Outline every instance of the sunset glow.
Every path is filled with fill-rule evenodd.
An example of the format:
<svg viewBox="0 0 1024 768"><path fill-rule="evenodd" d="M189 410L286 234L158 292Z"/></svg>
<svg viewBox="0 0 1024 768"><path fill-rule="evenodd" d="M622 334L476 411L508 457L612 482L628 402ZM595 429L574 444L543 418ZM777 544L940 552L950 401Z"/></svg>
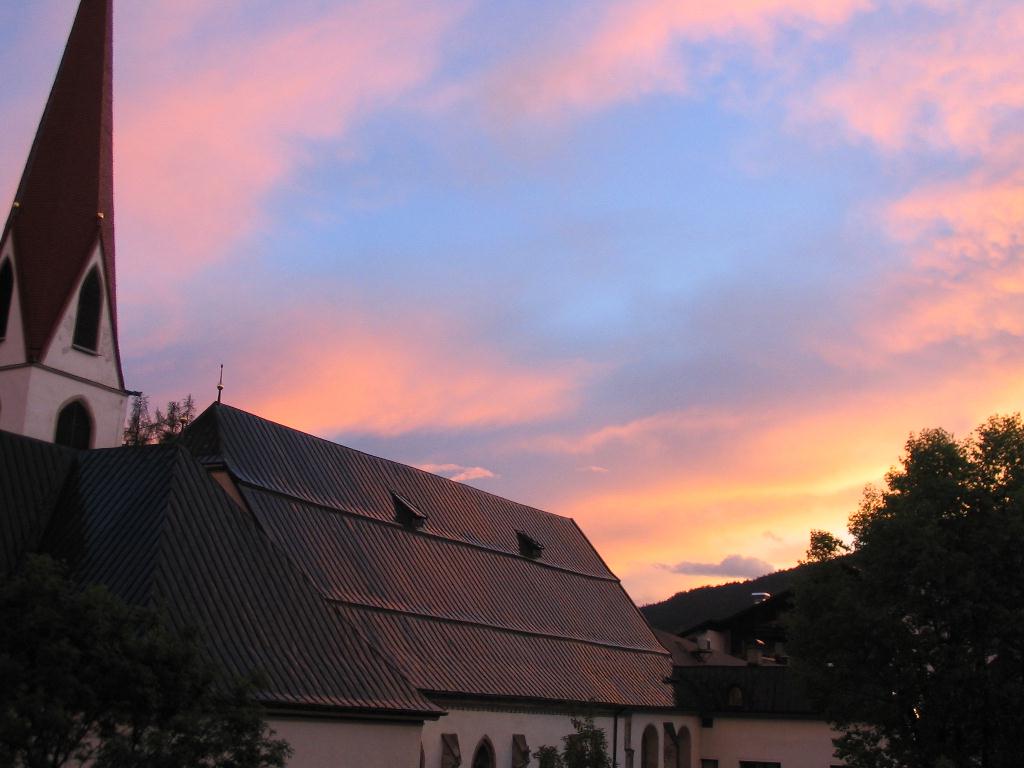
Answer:
<svg viewBox="0 0 1024 768"><path fill-rule="evenodd" d="M681 589L795 565L812 526L841 534L866 484L880 482L911 432L938 425L962 435L988 415L1021 409L1024 375L1024 7L1012 0L750 0L716 4L652 0L501 3L484 0L151 0L115 3L115 153L120 329L126 385L149 394L154 405L192 393L202 408L215 398L220 363L225 364L225 401L271 419L576 519L637 602L658 601ZM0 65L9 76L1 93L0 192L11 202L78 0L0 0Z"/></svg>

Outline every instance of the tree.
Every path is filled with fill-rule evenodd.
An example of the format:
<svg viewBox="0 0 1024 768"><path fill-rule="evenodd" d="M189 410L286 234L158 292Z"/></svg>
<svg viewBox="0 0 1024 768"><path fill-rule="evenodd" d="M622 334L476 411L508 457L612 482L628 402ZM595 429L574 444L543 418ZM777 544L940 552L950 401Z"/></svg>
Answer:
<svg viewBox="0 0 1024 768"><path fill-rule="evenodd" d="M190 393L180 401L168 401L165 412L157 408L153 418L149 412L149 397L142 393L135 394L124 433L124 445L135 446L156 443L166 443L174 440L195 417L195 405L193 397Z"/></svg>
<svg viewBox="0 0 1024 768"><path fill-rule="evenodd" d="M543 746L534 752L533 758L537 759L539 768L608 768L611 764L608 752L606 735L603 729L596 727L593 717L589 715L582 718L571 718L574 732L563 737L563 749L560 756L555 746Z"/></svg>
<svg viewBox="0 0 1024 768"><path fill-rule="evenodd" d="M991 418L962 441L941 430L927 430L909 439L901 465L887 473L884 489L869 488L848 526L854 543L849 557L819 557L822 548L813 542L807 558L818 562L797 586L788 642L794 663L829 718L844 734L836 742L838 755L852 767L1015 766L1024 752L1024 569L1024 425L1019 416Z"/></svg>
<svg viewBox="0 0 1024 768"><path fill-rule="evenodd" d="M850 550L838 537L827 531L821 530L811 530L809 547L806 554L806 558L802 563L813 563L831 560Z"/></svg>
<svg viewBox="0 0 1024 768"><path fill-rule="evenodd" d="M0 765L22 768L51 768L87 764L100 768L280 768L291 752L286 742L271 738L253 694L254 681L226 680L202 655L195 636L179 637L165 628L154 612L126 605L100 586L79 590L52 559L34 555L20 573L0 584Z"/></svg>

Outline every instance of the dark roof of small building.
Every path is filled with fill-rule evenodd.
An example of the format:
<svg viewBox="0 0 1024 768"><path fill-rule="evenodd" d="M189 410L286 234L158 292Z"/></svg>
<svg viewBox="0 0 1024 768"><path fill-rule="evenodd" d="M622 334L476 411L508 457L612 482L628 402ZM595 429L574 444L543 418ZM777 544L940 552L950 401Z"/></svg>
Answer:
<svg viewBox="0 0 1024 768"><path fill-rule="evenodd" d="M672 706L671 688L663 683L671 671L671 661L615 577L574 522L402 464L382 459L291 429L228 406L213 405L191 425L182 441L207 465L226 468L261 528L333 606L399 666L417 688L435 695L538 700L652 707ZM526 554L520 549L520 532L544 547L543 552ZM426 518L405 524L396 497Z"/></svg>
<svg viewBox="0 0 1024 768"><path fill-rule="evenodd" d="M747 666L747 661L716 650L706 649L700 649L697 643L689 639L662 630L654 629L654 633L659 641L671 654L674 666Z"/></svg>
<svg viewBox="0 0 1024 768"><path fill-rule="evenodd" d="M2 239L13 236L18 287L23 316L26 348L30 359L38 359L46 349L98 242L102 247L106 277L105 293L112 322L116 330L115 259L112 154L112 0L82 0L28 159Z"/></svg>
<svg viewBox="0 0 1024 768"><path fill-rule="evenodd" d="M330 608L294 565L259 528L255 519L233 501L189 452L176 445L75 452L0 432L0 495L5 552L19 542L24 551L43 551L68 562L79 582L102 584L126 601L159 610L174 629L197 628L207 653L227 671L241 676L261 671L266 681L259 695L266 703L281 707L423 717L437 716L442 711L429 701L340 614Z"/></svg>
<svg viewBox="0 0 1024 768"><path fill-rule="evenodd" d="M785 667L755 666L689 666L676 668L673 675L677 704L682 709L695 711L703 715L818 718L822 715L807 695L792 669ZM740 690L739 703L730 703L730 692L734 689Z"/></svg>

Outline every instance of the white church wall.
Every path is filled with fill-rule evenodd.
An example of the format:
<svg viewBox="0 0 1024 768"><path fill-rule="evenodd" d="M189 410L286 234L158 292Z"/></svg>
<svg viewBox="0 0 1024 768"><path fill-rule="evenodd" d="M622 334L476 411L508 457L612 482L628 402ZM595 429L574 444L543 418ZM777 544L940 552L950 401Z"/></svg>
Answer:
<svg viewBox="0 0 1024 768"><path fill-rule="evenodd" d="M15 369L0 371L0 430L21 434L25 434L24 429L31 370L28 366Z"/></svg>
<svg viewBox="0 0 1024 768"><path fill-rule="evenodd" d="M549 745L562 749L562 738L573 731L571 713L523 709L481 707L477 708L449 709L448 714L438 720L425 723L423 727L423 745L426 768L442 768L442 734L457 734L463 766L471 766L475 751L485 736L493 745L497 768L510 768L513 757L513 735L524 734L532 756L540 746ZM616 766L628 767L628 749L633 747L633 768L641 768L641 735L648 724L653 725L658 732L658 768L664 768L664 723L671 723L677 732L685 726L691 735L691 766L699 766L698 741L700 730L697 718L674 713L633 711L612 715L599 715L594 718L595 725L605 731L609 752L616 751Z"/></svg>
<svg viewBox="0 0 1024 768"><path fill-rule="evenodd" d="M39 367L22 369L29 372L27 385L28 391L23 425L19 432L27 436L52 442L55 435L58 414L65 405L75 399L82 400L93 419L93 448L117 447L122 444L127 399L125 395Z"/></svg>
<svg viewBox="0 0 1024 768"><path fill-rule="evenodd" d="M700 729L700 758L717 760L720 768L736 766L742 761L777 762L788 768L825 768L841 763L833 755L832 739L837 735L825 722L809 720L734 718L716 717L711 728Z"/></svg>
<svg viewBox="0 0 1024 768"><path fill-rule="evenodd" d="M419 764L421 727L419 723L405 723L297 718L275 718L268 719L268 724L278 737L286 739L295 751L287 764L289 768L416 768Z"/></svg>
<svg viewBox="0 0 1024 768"><path fill-rule="evenodd" d="M118 365L115 352L113 326L106 289L108 284L105 276L101 248L97 245L88 265L76 285L53 339L42 360L44 365L117 389L121 385L118 375ZM97 351L93 353L76 348L73 343L78 304L78 298L82 283L94 266L99 268L104 295L101 310Z"/></svg>

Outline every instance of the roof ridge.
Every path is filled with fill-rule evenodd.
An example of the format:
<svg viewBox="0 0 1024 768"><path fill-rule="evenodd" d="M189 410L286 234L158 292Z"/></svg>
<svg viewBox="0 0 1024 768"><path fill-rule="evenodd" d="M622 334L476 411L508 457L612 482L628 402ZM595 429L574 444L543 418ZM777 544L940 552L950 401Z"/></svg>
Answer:
<svg viewBox="0 0 1024 768"><path fill-rule="evenodd" d="M227 404L214 402L210 407L225 408L285 430L292 432L374 459L401 466L457 486L467 488L473 491L507 503L562 520L575 522L574 518L531 505L516 501L492 492L430 472L414 465L381 456L308 432Z"/></svg>
<svg viewBox="0 0 1024 768"><path fill-rule="evenodd" d="M634 652L665 656L672 655L656 641L657 647L647 647L631 645L610 641L584 638L579 636L529 630L474 620L456 618L439 614L379 606L337 598L324 597L329 604L343 605L382 613L393 614L464 626L471 626L524 636L551 639Z"/></svg>
<svg viewBox="0 0 1024 768"><path fill-rule="evenodd" d="M465 539L456 538L432 531L427 531L421 528L414 534L478 550L527 562L537 566L571 574L596 581L621 584L621 580L608 568L608 576L579 570L567 566L528 557L516 552ZM257 483L237 477L232 472L232 478L238 485L245 486L256 491L314 507L333 514L337 514L393 529L404 529L403 525L370 515L313 501L288 492L266 487Z"/></svg>

